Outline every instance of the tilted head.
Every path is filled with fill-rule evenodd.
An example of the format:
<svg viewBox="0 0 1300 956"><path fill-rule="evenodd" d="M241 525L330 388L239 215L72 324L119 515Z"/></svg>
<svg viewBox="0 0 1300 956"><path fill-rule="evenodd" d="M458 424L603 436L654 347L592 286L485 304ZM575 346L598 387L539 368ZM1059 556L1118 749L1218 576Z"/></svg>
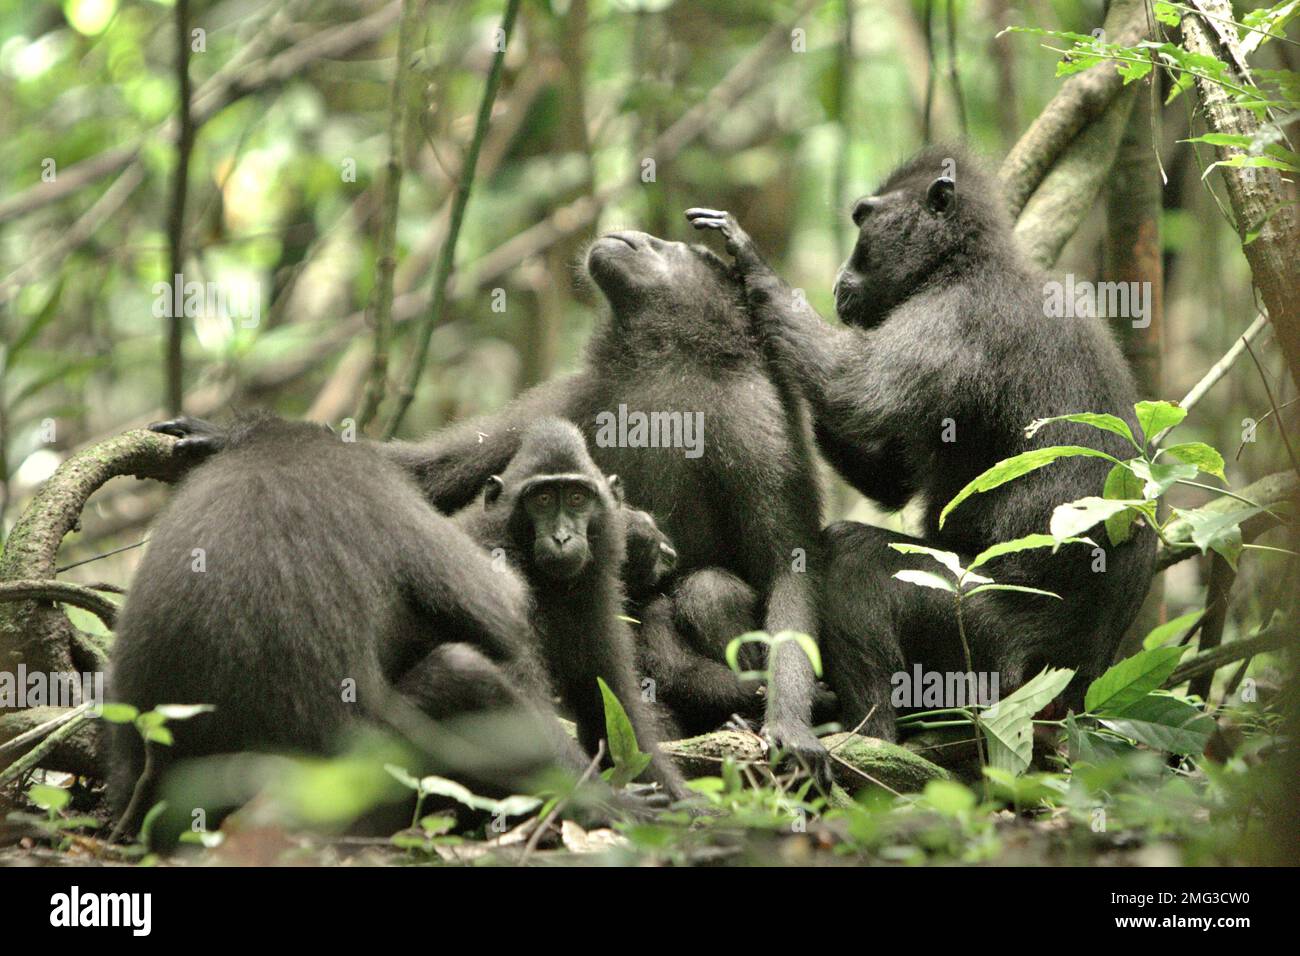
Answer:
<svg viewBox="0 0 1300 956"><path fill-rule="evenodd" d="M513 459L502 475L490 477L484 493L484 508L498 512L503 516L511 549L519 553L527 572L554 581L574 580L597 561L622 560L621 489L617 476L605 476L597 469L588 452L582 434L571 423L558 419L543 419L529 426Z"/></svg>
<svg viewBox="0 0 1300 956"><path fill-rule="evenodd" d="M586 265L588 274L608 301L616 318L636 317L638 325L654 324L657 316L680 333L681 318L672 318L688 311L695 321L686 324L746 327L743 288L734 270L713 252L702 245L668 241L637 231L618 231L601 236L592 243L587 252Z"/></svg>
<svg viewBox="0 0 1300 956"><path fill-rule="evenodd" d="M857 200L850 216L859 233L854 248L841 268L835 283L836 310L844 323L868 328L880 322L891 309L934 282L948 281L989 257L1004 257L1013 249L1010 224L997 184L965 151L953 146L930 146L896 169L873 195Z"/></svg>

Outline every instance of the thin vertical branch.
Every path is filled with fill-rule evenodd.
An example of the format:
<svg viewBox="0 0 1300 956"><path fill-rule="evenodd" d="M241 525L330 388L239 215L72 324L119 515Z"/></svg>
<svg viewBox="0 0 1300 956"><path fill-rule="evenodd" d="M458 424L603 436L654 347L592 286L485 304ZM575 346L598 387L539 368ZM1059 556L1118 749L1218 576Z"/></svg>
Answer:
<svg viewBox="0 0 1300 956"><path fill-rule="evenodd" d="M178 95L178 117L179 129L176 144L176 165L167 225L171 283L179 283L183 268L183 236L189 165L195 134L191 105L192 93L189 69L190 61L190 13L188 0L176 0L175 8L176 72ZM184 324L183 310L176 309L175 305L181 298L179 290L173 289L165 352L166 382L165 406L171 414L180 414L183 395L182 385L183 367L182 341Z"/></svg>
<svg viewBox="0 0 1300 956"><path fill-rule="evenodd" d="M357 415L357 429L363 432L376 415L386 389L391 332L394 289L396 230L405 155L408 118L408 77L414 37L417 0L403 0L394 71L390 93L388 135L389 146L377 241L376 280L372 317L373 327L373 349L361 407Z"/></svg>
<svg viewBox="0 0 1300 956"><path fill-rule="evenodd" d="M957 65L958 61L956 44L957 30L955 7L955 0L947 0L946 13L948 68L948 76L952 89L962 133L964 138L968 133L968 124L964 99Z"/></svg>
<svg viewBox="0 0 1300 956"><path fill-rule="evenodd" d="M840 129L840 144L837 155L833 187L833 214L830 218L833 239L836 245L837 259L842 262L848 254L847 232L843 227L843 216L845 205L849 200L847 193L849 176L850 148L852 141L851 119L854 53L855 7L856 0L843 0L842 32L836 71L836 116Z"/></svg>
<svg viewBox="0 0 1300 956"><path fill-rule="evenodd" d="M927 74L922 125L923 142L929 144L932 139L932 115L936 86L936 68L933 35L933 0L926 0L924 9L923 24L924 37L927 60Z"/></svg>
<svg viewBox="0 0 1300 956"><path fill-rule="evenodd" d="M394 435L412 401L424 368L433 329L441 321L446 299L447 282L451 272L461 224L472 186L479 153L488 127L493 105L500 82L504 59L521 0L507 0L498 37L498 45L486 82L473 136L468 148L451 210L447 234L435 272L431 306L417 332L416 346L412 353L405 381L396 398L396 406L384 432L386 441Z"/></svg>

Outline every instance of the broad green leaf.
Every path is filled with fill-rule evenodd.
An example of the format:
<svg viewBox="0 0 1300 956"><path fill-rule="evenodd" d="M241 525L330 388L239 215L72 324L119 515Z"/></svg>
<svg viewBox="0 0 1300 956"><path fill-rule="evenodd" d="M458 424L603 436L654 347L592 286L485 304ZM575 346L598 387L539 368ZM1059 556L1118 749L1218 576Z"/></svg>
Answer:
<svg viewBox="0 0 1300 956"><path fill-rule="evenodd" d="M1064 774L1036 773L1019 777L1001 768L984 766L983 773L993 786L995 795L1000 799L1018 808L1026 809L1044 804L1053 805L1063 797L1068 786Z"/></svg>
<svg viewBox="0 0 1300 956"><path fill-rule="evenodd" d="M111 723L124 724L134 722L139 715L138 709L131 705L119 702L110 702L102 705L101 717Z"/></svg>
<svg viewBox="0 0 1300 956"><path fill-rule="evenodd" d="M1192 464L1153 462L1152 464L1138 458L1130 463L1133 473L1144 482L1142 494L1146 500L1154 500L1179 481L1192 480L1198 475L1198 467Z"/></svg>
<svg viewBox="0 0 1300 956"><path fill-rule="evenodd" d="M1224 557L1231 567L1235 570L1243 546L1240 525L1244 521L1264 511L1262 507L1244 505L1229 512L1218 512L1199 509L1177 512L1178 518L1187 522L1191 527L1192 542L1204 553L1212 550Z"/></svg>
<svg viewBox="0 0 1300 956"><path fill-rule="evenodd" d="M893 577L899 580L916 585L956 593L956 585L935 573L913 569L907 569L896 572Z"/></svg>
<svg viewBox="0 0 1300 956"><path fill-rule="evenodd" d="M1067 686L1075 672L1067 669L1046 669L983 713L980 718L980 724L990 745L989 754L990 764L1017 775L1029 766L1032 754L1032 718Z"/></svg>
<svg viewBox="0 0 1300 956"><path fill-rule="evenodd" d="M959 782L948 780L932 780L926 784L922 797L922 802L941 815L952 818L959 817L974 810L978 802L975 793Z"/></svg>
<svg viewBox="0 0 1300 956"><path fill-rule="evenodd" d="M942 528L948 514L962 502L974 494L986 492L1017 478L1046 466L1064 457L1084 456L1103 458L1118 464L1118 459L1102 451L1082 446L1050 446L1023 453L1000 461L967 484L943 509L939 518L939 524Z"/></svg>
<svg viewBox="0 0 1300 956"><path fill-rule="evenodd" d="M1082 764L1100 765L1112 759L1125 751L1131 751L1131 745L1095 732L1087 726L1080 724L1074 714L1070 713L1066 718L1067 739L1070 763L1072 768Z"/></svg>
<svg viewBox="0 0 1300 956"><path fill-rule="evenodd" d="M1143 482L1135 476L1126 464L1116 464L1109 472L1103 488L1103 498L1121 500L1127 499L1132 500L1142 496ZM1105 527L1110 543L1117 545L1126 541L1132 536L1132 527L1138 515L1137 511L1127 508L1108 517L1105 522Z"/></svg>
<svg viewBox="0 0 1300 956"><path fill-rule="evenodd" d="M68 805L71 799L69 791L63 788L42 784L38 784L31 787L26 793L27 798L43 809L49 811L57 811Z"/></svg>
<svg viewBox="0 0 1300 956"><path fill-rule="evenodd" d="M1226 482L1223 457L1217 450L1207 444L1199 442L1189 442L1170 446L1164 449L1164 453L1174 456L1184 463L1195 466L1204 472Z"/></svg>
<svg viewBox="0 0 1300 956"><path fill-rule="evenodd" d="M1187 411L1175 403L1166 401L1140 401L1134 405L1139 424L1147 441L1152 441L1159 433L1180 423L1186 418Z"/></svg>
<svg viewBox="0 0 1300 956"><path fill-rule="evenodd" d="M1100 722L1111 729L1138 742L1162 751L1180 754L1201 754L1215 726L1213 719L1187 700L1163 694L1152 694L1135 703L1121 716L1099 718Z"/></svg>
<svg viewBox="0 0 1300 956"><path fill-rule="evenodd" d="M1153 14L1157 20L1167 25L1176 27L1179 26L1181 19L1181 14L1178 8L1164 0L1157 0L1153 5Z"/></svg>
<svg viewBox="0 0 1300 956"><path fill-rule="evenodd" d="M1054 510L1049 523L1049 529L1054 539L1062 543L1068 540L1078 540L1077 536L1117 513L1131 507L1144 505L1143 500L1115 500L1091 496L1057 506Z"/></svg>
<svg viewBox="0 0 1300 956"><path fill-rule="evenodd" d="M1173 671L1186 651L1186 647L1161 647L1140 652L1113 665L1090 685L1085 695L1085 706L1088 712L1118 715L1162 685Z"/></svg>
<svg viewBox="0 0 1300 956"><path fill-rule="evenodd" d="M960 577L963 571L959 556L954 553L919 545L907 543L890 543L890 548L901 553L910 554L924 554L930 556L943 565L956 577Z"/></svg>
<svg viewBox="0 0 1300 956"><path fill-rule="evenodd" d="M640 751L632 725L622 704L603 679L598 676L597 680L604 706L607 738L610 756L614 764L613 772L608 777L612 786L621 787L637 778L650 763L651 756Z"/></svg>
<svg viewBox="0 0 1300 956"><path fill-rule="evenodd" d="M1188 629L1203 615L1204 611L1198 610L1180 616L1164 623L1151 630L1143 640L1143 648L1149 650L1171 643L1175 637L1180 637Z"/></svg>
<svg viewBox="0 0 1300 956"><path fill-rule="evenodd" d="M152 827L165 811L168 805L166 801L160 801L152 806L143 818L138 836L138 842L146 847L151 845L151 835Z"/></svg>
<svg viewBox="0 0 1300 956"><path fill-rule="evenodd" d="M171 746L174 742L174 737L171 731L165 726L154 726L142 730L142 734L145 740L151 742L167 746Z"/></svg>
<svg viewBox="0 0 1300 956"><path fill-rule="evenodd" d="M1141 447L1136 441L1128 425L1120 418L1114 415L1098 413L1078 413L1034 420L1025 430L1026 438L1032 438L1043 426L1056 422L1065 421L1084 424L1122 436L1140 451Z"/></svg>
<svg viewBox="0 0 1300 956"><path fill-rule="evenodd" d="M1136 80L1143 78L1151 72L1154 64L1148 59L1144 60L1127 61L1118 64L1117 69L1123 80L1123 85L1127 85Z"/></svg>
<svg viewBox="0 0 1300 956"><path fill-rule="evenodd" d="M1058 600L1062 599L1060 595L1050 591L1019 585L991 583L974 588L966 594L970 596L989 591L1009 591L1033 594L1050 597Z"/></svg>
<svg viewBox="0 0 1300 956"><path fill-rule="evenodd" d="M969 565L969 569L980 567L988 561L1004 555L1045 547L1055 547L1063 543L1082 543L1095 546L1095 542L1087 538L1071 538L1063 541L1047 534L1033 534L1020 538L996 544L977 555Z"/></svg>

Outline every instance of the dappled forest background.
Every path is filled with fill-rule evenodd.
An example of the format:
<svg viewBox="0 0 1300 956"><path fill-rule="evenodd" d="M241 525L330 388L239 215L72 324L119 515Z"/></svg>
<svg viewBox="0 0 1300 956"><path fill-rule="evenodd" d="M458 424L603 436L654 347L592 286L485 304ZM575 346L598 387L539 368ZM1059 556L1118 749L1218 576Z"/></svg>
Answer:
<svg viewBox="0 0 1300 956"><path fill-rule="evenodd" d="M524 2L459 240L448 296L403 434L419 435L448 421L498 407L523 388L576 365L598 308L579 267L584 247L598 232L625 226L692 241L680 211L695 203L733 209L781 271L825 316L833 313L830 284L852 238L848 207L923 141L965 138L994 166L1057 90L1057 55L1035 36L998 32L1016 24L1088 33L1103 22L1101 2L882 1L805 4L803 52L783 38L733 92L727 76L793 9L783 2ZM185 278L258 293L261 321L186 320L183 338L185 411L203 416L256 405L335 424L356 413L365 382L398 4L217 2L192 5L207 51L191 53L191 76L203 116L192 151L183 250ZM168 217L176 147L159 131L175 113L173 14L166 3L69 0L65 3L4 2L0 19L0 156L7 171L0 199L6 345L38 315L47 319L6 366L0 402L0 468L6 523L69 450L165 414L167 319L155 317L153 284L169 277ZM1213 180L1201 178L1212 156L1179 142L1203 130L1186 96L1162 108L1163 94L1140 91L1121 155L1157 201L1164 311L1146 331L1115 326L1141 378L1143 397L1180 398L1256 317L1250 272ZM416 31L396 243L394 375L403 372L413 318L426 310L431 276L491 55L502 5L468 0L430 4ZM164 492L124 480L97 497L64 551L69 562L139 538ZM1056 266L1083 279L1119 278L1131 256L1108 235L1108 199L1125 208L1128 184L1117 170ZM1207 394L1189 430L1231 454L1241 445L1242 417L1262 418L1270 407L1258 375L1241 371ZM1286 452L1265 431L1228 464L1234 484L1279 469ZM129 575L131 553L69 573L70 581ZM673 126L721 90L726 96L695 131ZM1200 584L1190 563L1170 573L1170 587L1187 599ZM1264 364L1281 402L1292 396L1275 350ZM827 519L863 511L851 492L839 490ZM1300 49L1277 41L1259 53L1287 67ZM56 189L40 190L45 160L56 162ZM654 160L654 182L642 182L643 158Z"/></svg>

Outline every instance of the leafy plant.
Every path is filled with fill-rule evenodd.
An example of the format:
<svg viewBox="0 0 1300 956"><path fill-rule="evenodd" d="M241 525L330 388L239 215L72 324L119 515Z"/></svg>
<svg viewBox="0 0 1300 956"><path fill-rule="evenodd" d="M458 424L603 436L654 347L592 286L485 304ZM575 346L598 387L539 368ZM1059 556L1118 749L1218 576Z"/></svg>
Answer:
<svg viewBox="0 0 1300 956"><path fill-rule="evenodd" d="M1171 401L1142 401L1133 406L1146 441L1139 442L1125 421L1109 414L1079 413L1036 420L1026 428L1026 437L1033 437L1041 429L1057 422L1075 422L1125 437L1137 454L1123 460L1098 449L1076 445L1046 446L1002 460L968 483L942 510L939 520L940 528L954 509L974 494L986 492L1064 458L1082 456L1103 458L1113 463L1100 497L1087 497L1057 506L1048 525L1051 538L1063 542L1103 522L1110 541L1118 545L1131 538L1135 521L1142 519L1164 540L1163 530L1174 520L1185 520L1192 529L1192 542L1204 553L1213 549L1235 567L1242 548L1240 523L1268 509L1228 490L1194 480L1202 472L1226 483L1222 454L1203 442L1184 442L1160 448L1153 443L1184 420L1187 411ZM1170 508L1170 516L1162 523L1158 517L1159 499L1175 484L1218 493L1240 501L1243 506L1226 513L1211 510Z"/></svg>

